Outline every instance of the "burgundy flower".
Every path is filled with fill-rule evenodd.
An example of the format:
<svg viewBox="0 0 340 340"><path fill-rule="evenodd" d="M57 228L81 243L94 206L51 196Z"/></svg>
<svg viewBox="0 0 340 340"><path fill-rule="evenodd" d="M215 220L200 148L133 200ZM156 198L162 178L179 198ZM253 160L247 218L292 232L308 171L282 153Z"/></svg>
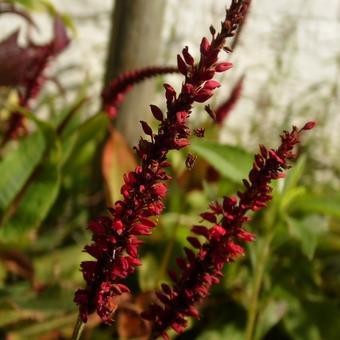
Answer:
<svg viewBox="0 0 340 340"><path fill-rule="evenodd" d="M186 46L183 50L183 57L178 58L178 67L185 78L179 93L169 84L164 84L167 107L167 112L163 113L157 106L151 106L151 110L154 116L160 123L158 130L155 134L146 122L141 122L144 132L149 136L149 140L142 138L136 148L136 152L140 159L140 163L135 170L130 172L124 176L125 183L121 189L123 198L115 203L110 210L111 217L102 217L91 222L89 227L92 232L92 239L93 243L85 248L97 260L80 265L86 284L86 288L77 290L74 301L79 305L82 320L86 322L88 314L92 313L96 310L104 322L111 323L114 310L100 294L104 283L105 289L105 297L119 296L121 294L116 288L120 281L135 271L136 266L140 265L138 258L138 247L142 242L137 240L137 236L150 234L156 224L149 218L159 215L164 207L163 200L166 193L166 183L169 177L164 170L169 166L167 155L170 150L178 150L188 145L191 132L187 125L193 103L206 101L218 86L217 82L211 82L216 70L222 71L228 69L230 65L217 63L219 52L223 49L226 38L232 36L241 22L243 13L246 9L242 2L233 0L231 5L221 26L221 33L213 33L210 42L207 38L202 39L200 60L196 65Z"/></svg>
<svg viewBox="0 0 340 340"><path fill-rule="evenodd" d="M125 95L134 85L143 81L146 79L163 74L174 73L178 72L178 67L146 67L138 70L126 72L120 75L107 85L104 89L102 93L102 100L104 109L111 118L113 118L116 116L119 104L121 104L123 100Z"/></svg>
<svg viewBox="0 0 340 340"><path fill-rule="evenodd" d="M237 194L237 197L225 197L221 203L215 203L210 206L211 210L202 214L201 217L206 221L214 225L209 228L202 225L193 227L192 232L198 236L204 236L206 242L202 244L198 238L194 236L188 237L188 241L197 252L185 247L186 257L176 259L180 270L178 275L173 272L169 273L174 284L172 288L167 285L162 285L162 292L158 292L157 296L160 302L152 304L148 310L142 314L144 318L153 322L152 334L151 338L161 337L168 339L167 331L169 327L180 333L186 328L187 322L185 318L191 316L199 319L199 313L194 307L195 303L208 296L211 285L219 283L224 265L244 254L244 248L238 243L254 241L255 236L242 228L244 224L250 220L246 213L251 210L256 211L264 207L271 198L271 189L269 185L271 180L283 177L283 171L289 168L288 161L294 158L293 148L299 141L300 132L314 127L315 122L308 122L300 131L294 126L291 132L285 131L281 137L281 144L277 150L269 149L260 145L260 151L257 155L248 179L243 181L245 189Z"/></svg>

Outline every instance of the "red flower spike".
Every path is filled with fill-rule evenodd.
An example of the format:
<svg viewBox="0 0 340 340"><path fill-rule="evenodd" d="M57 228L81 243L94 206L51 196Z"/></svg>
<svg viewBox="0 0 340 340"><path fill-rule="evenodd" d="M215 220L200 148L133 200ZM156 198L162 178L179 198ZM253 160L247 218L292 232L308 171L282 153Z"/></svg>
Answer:
<svg viewBox="0 0 340 340"><path fill-rule="evenodd" d="M109 83L104 89L102 93L102 104L104 109L107 113L110 118L115 118L116 114L117 114L119 105L123 102L125 95L132 89L134 85L139 83L145 80L159 75L177 73L179 69L176 67L148 67L144 68L126 72L120 75Z"/></svg>
<svg viewBox="0 0 340 340"><path fill-rule="evenodd" d="M164 115L154 108L153 112L160 122L158 131L153 132L145 125L146 133L152 133L151 141L142 138L135 149L140 162L136 169L126 176L125 183L122 188L123 198L113 204L113 209L110 210L111 216L104 219L105 235L92 234L92 243L98 246L100 257L96 260L95 272L91 271L83 272L87 286L76 293L75 300L79 305L82 320L86 321L87 315L96 311L105 322L112 322L114 309L110 307L110 303L120 296L119 291L113 288L129 275L133 273L140 263L138 259L138 245L135 241L138 235L151 233L154 226L145 221L154 216L159 216L164 207L163 200L165 193L165 187L157 187L153 190L155 184L164 182L170 178L164 170L168 166L167 157L169 151L180 149L188 145L191 132L187 124L195 100L206 100L213 91L204 87L205 81L211 81L216 71L218 54L223 48L226 38L232 36L242 20L243 6L240 1L232 0L232 5L226 15L225 21L231 22L232 26L221 25L221 31L213 37L209 43L203 40L202 45L203 52L196 66L192 65L193 61L187 49L183 49L183 57L188 66L188 71L184 79L181 90L177 94L173 87L168 84L164 84L167 109ZM121 89L132 83L131 79L139 79L141 75L134 77L133 75L126 81L116 81L117 86L111 93L110 89L103 95L104 107L109 106L122 98ZM196 267L191 263L193 259L192 253L187 251L191 262L178 260L183 270ZM161 320L166 309L155 305L150 310L159 314ZM184 328L186 324L183 316L177 315L173 322ZM119 234L112 226L114 221L119 221L125 226ZM209 229L196 228L196 234L201 234L209 237ZM209 254L209 249L200 248L199 257L203 259ZM198 287L199 295L202 296L208 292L207 287ZM194 292L186 289L182 294L195 297ZM223 261L215 256L219 264L217 270L220 271ZM170 301L178 294L174 291L169 297ZM172 279L176 282L176 273L170 273ZM178 119L177 112L186 112ZM216 277L219 274L214 272L212 276ZM165 330L157 334L157 336L163 334ZM103 287L111 287L108 291ZM110 97L113 92L114 96Z"/></svg>
<svg viewBox="0 0 340 340"><path fill-rule="evenodd" d="M250 242L254 240L254 235L246 231L241 226L250 219L245 215L252 209L261 209L272 197L267 193L271 190L269 183L289 167L287 161L294 157L293 150L294 146L299 143L299 135L304 129L293 128L291 132L284 131L281 137L281 144L279 148L269 153L264 146L260 146L260 154L254 159L262 158L262 162L252 169L250 174L251 182L246 181L244 191L238 194L239 198L233 197L223 199L223 204L215 203L211 205L211 212L201 214L214 225L209 229L204 226L193 226L192 232L206 237L206 241L203 245L194 237L188 237L188 241L197 249L196 253L186 248L186 258L177 258L176 261L179 267L179 274L175 275L173 271L170 276L175 283L168 296L168 300L162 299L162 307L156 311L154 306L147 311L148 320L152 321L152 338L156 338L161 335L170 327L181 333L186 326L186 317L199 317L199 313L194 309L194 305L207 296L212 285L219 282L218 278L223 276L222 270L225 264L232 262L244 254L244 249L238 242Z"/></svg>

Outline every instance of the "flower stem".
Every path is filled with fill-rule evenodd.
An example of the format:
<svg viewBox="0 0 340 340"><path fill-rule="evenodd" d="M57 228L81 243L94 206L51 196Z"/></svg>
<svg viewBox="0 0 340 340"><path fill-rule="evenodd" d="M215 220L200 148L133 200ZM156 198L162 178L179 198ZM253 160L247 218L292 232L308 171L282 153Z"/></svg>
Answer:
<svg viewBox="0 0 340 340"><path fill-rule="evenodd" d="M248 310L248 316L247 320L245 340L251 340L254 338L255 324L257 316L258 311L258 307L259 297L264 275L270 249L271 242L273 237L273 233L269 232L265 238L263 244L260 249L260 250L256 264L254 282L252 293L250 298L250 302Z"/></svg>
<svg viewBox="0 0 340 340"><path fill-rule="evenodd" d="M80 317L81 316L78 316L73 332L71 340L79 340L83 331L85 324Z"/></svg>

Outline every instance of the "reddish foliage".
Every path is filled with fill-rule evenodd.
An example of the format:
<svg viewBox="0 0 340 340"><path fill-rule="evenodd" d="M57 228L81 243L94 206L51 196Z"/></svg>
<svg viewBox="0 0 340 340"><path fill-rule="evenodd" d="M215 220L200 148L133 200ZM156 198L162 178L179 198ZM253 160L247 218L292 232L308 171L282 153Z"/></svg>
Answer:
<svg viewBox="0 0 340 340"><path fill-rule="evenodd" d="M0 43L0 86L5 86L14 87L18 90L19 98L19 106L29 109L31 100L35 98L39 93L42 85L46 79L44 72L50 60L54 58L66 48L70 42L64 25L60 17L56 17L54 21L54 32L53 37L50 42L44 45L37 45L31 40L29 36L27 38L28 42L26 47L20 47L18 43L18 31L13 33ZM23 114L17 111L12 113L7 123L7 127L2 144L5 144L9 139L16 138L20 133L25 131L24 119Z"/></svg>

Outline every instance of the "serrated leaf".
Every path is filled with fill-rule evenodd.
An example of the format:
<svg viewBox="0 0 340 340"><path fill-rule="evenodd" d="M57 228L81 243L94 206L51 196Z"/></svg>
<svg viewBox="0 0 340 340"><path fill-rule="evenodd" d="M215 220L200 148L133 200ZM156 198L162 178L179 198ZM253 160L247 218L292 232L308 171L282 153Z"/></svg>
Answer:
<svg viewBox="0 0 340 340"><path fill-rule="evenodd" d="M249 172L252 167L253 157L244 150L236 146L216 143L218 142L199 140L193 140L190 149L199 156L203 158L208 162L222 175L233 181L238 182L247 177Z"/></svg>

